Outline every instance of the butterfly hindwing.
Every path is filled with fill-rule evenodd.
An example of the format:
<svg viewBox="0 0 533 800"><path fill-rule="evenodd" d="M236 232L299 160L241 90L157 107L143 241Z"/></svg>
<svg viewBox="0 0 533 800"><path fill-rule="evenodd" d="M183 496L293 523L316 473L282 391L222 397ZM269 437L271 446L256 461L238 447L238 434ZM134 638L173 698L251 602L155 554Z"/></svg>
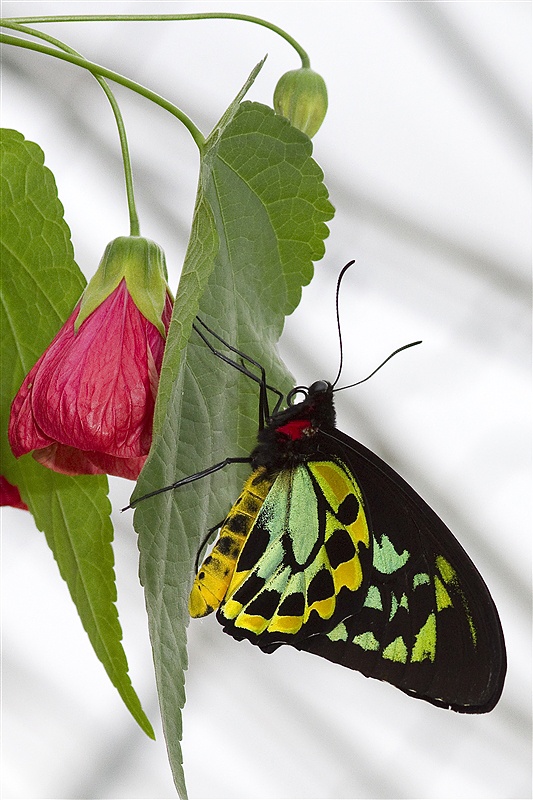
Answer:
<svg viewBox="0 0 533 800"><path fill-rule="evenodd" d="M259 512L241 552L225 599L217 615L227 632L239 639L248 638L263 649L270 651L283 643L292 643L331 629L350 612L362 605L372 565L371 540L360 490L340 461L317 461L283 470L278 474Z"/></svg>
<svg viewBox="0 0 533 800"><path fill-rule="evenodd" d="M328 435L332 452L341 453L362 488L374 539L373 569L363 607L347 616L334 630L294 644L300 649L310 651L369 676L390 682L408 693L442 706L465 712L478 713L490 710L500 697L505 673L505 647L498 615L488 589L471 560L443 522L400 476L367 448L334 428Z"/></svg>

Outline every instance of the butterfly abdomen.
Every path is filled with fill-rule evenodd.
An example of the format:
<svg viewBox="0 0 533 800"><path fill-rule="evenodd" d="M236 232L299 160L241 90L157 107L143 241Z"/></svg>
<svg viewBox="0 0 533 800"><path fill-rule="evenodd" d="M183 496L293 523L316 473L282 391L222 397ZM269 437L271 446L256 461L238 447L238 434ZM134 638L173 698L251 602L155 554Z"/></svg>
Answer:
<svg viewBox="0 0 533 800"><path fill-rule="evenodd" d="M240 496L229 512L220 529L219 537L213 549L203 562L194 581L189 600L189 614L195 618L206 616L219 607L225 596L234 572L236 563L245 541L273 482L273 478L268 478L262 468L253 472L245 483Z"/></svg>

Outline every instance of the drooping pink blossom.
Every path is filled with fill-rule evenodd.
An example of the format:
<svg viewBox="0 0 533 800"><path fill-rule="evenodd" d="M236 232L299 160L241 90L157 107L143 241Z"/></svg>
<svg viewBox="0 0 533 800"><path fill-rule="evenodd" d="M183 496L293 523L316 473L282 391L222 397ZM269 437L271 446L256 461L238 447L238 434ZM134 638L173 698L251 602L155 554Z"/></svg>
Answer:
<svg viewBox="0 0 533 800"><path fill-rule="evenodd" d="M106 473L136 480L146 459L151 443L153 413L165 341L155 325L147 320L138 309L123 278L118 285L82 323L76 333L74 327L80 304L74 311L26 377L12 404L9 428L9 439L13 453L18 457L31 451L36 460L53 470L71 475ZM167 292L161 319L166 332L170 321L172 302Z"/></svg>

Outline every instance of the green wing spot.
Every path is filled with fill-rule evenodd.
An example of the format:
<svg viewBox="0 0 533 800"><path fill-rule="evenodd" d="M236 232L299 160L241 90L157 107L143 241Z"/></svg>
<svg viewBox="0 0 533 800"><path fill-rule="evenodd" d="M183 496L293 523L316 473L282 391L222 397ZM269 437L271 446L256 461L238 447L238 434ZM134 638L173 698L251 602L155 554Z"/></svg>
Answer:
<svg viewBox="0 0 533 800"><path fill-rule="evenodd" d="M455 571L449 563L444 557L439 555L436 558L435 562L444 582L447 584L452 583L457 584L457 576Z"/></svg>
<svg viewBox="0 0 533 800"><path fill-rule="evenodd" d="M346 626L341 622L330 632L327 634L328 638L332 641L342 641L346 642L348 637Z"/></svg>
<svg viewBox="0 0 533 800"><path fill-rule="evenodd" d="M377 610L382 611L383 609L382 600L380 592L378 587L374 585L370 585L368 591L367 596L365 600L363 605L366 607L373 608Z"/></svg>
<svg viewBox="0 0 533 800"><path fill-rule="evenodd" d="M367 651L375 651L379 650L379 644L372 631L368 631L354 637L353 643L359 645L363 649Z"/></svg>
<svg viewBox="0 0 533 800"><path fill-rule="evenodd" d="M448 607L452 607L453 605L452 601L449 594L444 586L438 577L439 576L435 576L434 579L436 601L437 607L437 611L440 611Z"/></svg>
<svg viewBox="0 0 533 800"><path fill-rule="evenodd" d="M267 553L263 553L254 570L259 577L266 581L270 580L272 576L282 569L283 564L284 552L282 544L278 539L270 544ZM229 590L229 594L233 593L235 589L233 581Z"/></svg>
<svg viewBox="0 0 533 800"><path fill-rule="evenodd" d="M389 644L383 651L382 657L395 662L406 663L407 661L408 652L403 637L399 636Z"/></svg>
<svg viewBox="0 0 533 800"><path fill-rule="evenodd" d="M439 555L435 560L436 566L442 577L443 581L447 584L451 584L460 596L468 623L472 640L475 646L477 641L477 633L471 613L466 598L462 589L455 570L443 556ZM438 578L436 576L435 581L435 586L437 597L437 607L439 602L439 597L437 593L437 582Z"/></svg>
<svg viewBox="0 0 533 800"><path fill-rule="evenodd" d="M283 495L281 506L284 514L288 508L288 529L281 524L277 530L282 531L286 528L290 533L292 548L296 559L299 564L303 564L307 561L314 546L319 536L319 517L317 505L317 497L309 474L305 466L299 466L292 471L292 482L289 480L291 472L287 470Z"/></svg>
<svg viewBox="0 0 533 800"><path fill-rule="evenodd" d="M277 476L262 506L259 517L262 527L270 533L270 543L285 530L290 530L294 553L298 563L304 563L316 541L319 534L318 525L318 516L316 495L306 469L300 466L294 470L283 470Z"/></svg>
<svg viewBox="0 0 533 800"><path fill-rule="evenodd" d="M393 619L394 615L395 615L399 605L396 597L393 593L391 596L391 606L389 618L389 622Z"/></svg>
<svg viewBox="0 0 533 800"><path fill-rule="evenodd" d="M436 633L436 615L432 612L416 636L411 656L411 662L421 662L428 657L432 662L435 660L437 631Z"/></svg>
<svg viewBox="0 0 533 800"><path fill-rule="evenodd" d="M477 632L475 627L474 624L472 616L467 612L467 617L473 644L476 645L477 641Z"/></svg>
<svg viewBox="0 0 533 800"><path fill-rule="evenodd" d="M408 601L407 596L403 593L399 603L394 593L391 596L391 608L389 618L389 622L393 619L399 608L403 608L407 611L409 611L408 605Z"/></svg>
<svg viewBox="0 0 533 800"><path fill-rule="evenodd" d="M425 573L416 573L413 578L413 590L417 588L417 587L421 585L430 584L430 578L429 574Z"/></svg>
<svg viewBox="0 0 533 800"><path fill-rule="evenodd" d="M384 574L391 574L405 565L410 556L409 552L405 549L401 555L395 549L393 544L387 536L383 535L380 543L376 538L374 543L373 564L374 568Z"/></svg>

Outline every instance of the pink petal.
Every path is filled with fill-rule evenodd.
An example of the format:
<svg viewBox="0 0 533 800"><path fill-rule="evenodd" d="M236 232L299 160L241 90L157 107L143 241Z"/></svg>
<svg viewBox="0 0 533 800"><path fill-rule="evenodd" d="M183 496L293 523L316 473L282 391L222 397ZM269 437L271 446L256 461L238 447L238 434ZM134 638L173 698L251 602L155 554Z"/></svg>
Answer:
<svg viewBox="0 0 533 800"><path fill-rule="evenodd" d="M0 476L0 506L10 506L28 511L28 507L21 499L18 487L10 483L4 476Z"/></svg>
<svg viewBox="0 0 533 800"><path fill-rule="evenodd" d="M46 367L47 357L51 348L56 348L64 341L66 347L73 336L74 321L79 309L79 303L67 321L60 330L49 347L41 356L25 378L12 404L9 423L8 436L11 448L15 456L18 457L36 448L44 447L55 441L48 436L39 428L33 413L33 391L35 378L44 362Z"/></svg>
<svg viewBox="0 0 533 800"><path fill-rule="evenodd" d="M57 472L68 475L91 474L109 474L136 481L146 460L147 456L125 459L95 452L85 452L69 446L56 443L48 447L34 451L32 455L34 459L44 466Z"/></svg>

